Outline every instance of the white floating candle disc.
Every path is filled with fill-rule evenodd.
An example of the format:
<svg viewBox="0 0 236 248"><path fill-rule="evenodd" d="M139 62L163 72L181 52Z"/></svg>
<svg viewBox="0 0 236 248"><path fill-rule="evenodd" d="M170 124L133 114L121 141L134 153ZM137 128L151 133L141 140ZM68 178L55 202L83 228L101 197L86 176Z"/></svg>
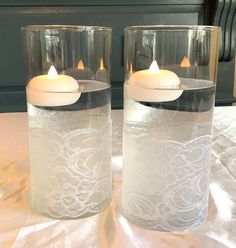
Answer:
<svg viewBox="0 0 236 248"><path fill-rule="evenodd" d="M160 70L155 60L153 62L148 70L143 70L133 73L127 83L127 92L128 96L137 101L156 102L162 102L171 101L175 100L179 98L183 92L183 90L179 89L180 81L178 77L174 72L167 70Z"/></svg>
<svg viewBox="0 0 236 248"><path fill-rule="evenodd" d="M42 106L61 106L70 105L76 102L80 98L81 92L79 92L79 84L74 78L67 75L58 75L56 70L52 65L47 75L42 75L32 78L28 85L26 89L27 97L27 101L33 105Z"/></svg>

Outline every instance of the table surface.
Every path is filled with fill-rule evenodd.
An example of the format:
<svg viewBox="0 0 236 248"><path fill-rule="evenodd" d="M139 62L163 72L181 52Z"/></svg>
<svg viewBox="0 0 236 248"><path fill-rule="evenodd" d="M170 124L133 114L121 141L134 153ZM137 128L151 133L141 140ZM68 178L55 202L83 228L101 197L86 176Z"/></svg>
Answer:
<svg viewBox="0 0 236 248"><path fill-rule="evenodd" d="M33 211L30 206L30 196L29 191L30 185L27 136L27 113L8 113L0 114L0 214L1 218L0 225L0 247L97 247L102 248L125 247L173 247L177 248L218 247L236 247L236 169L235 165L236 159L236 107L219 107L215 109L214 120L213 156L210 190L209 211L207 220L197 228L190 232L172 233L152 231L143 229L128 222L120 213L122 158L122 110L112 110L113 126L113 154L112 158L113 180L113 200L109 207L100 214L86 218L74 220L56 220L48 218Z"/></svg>

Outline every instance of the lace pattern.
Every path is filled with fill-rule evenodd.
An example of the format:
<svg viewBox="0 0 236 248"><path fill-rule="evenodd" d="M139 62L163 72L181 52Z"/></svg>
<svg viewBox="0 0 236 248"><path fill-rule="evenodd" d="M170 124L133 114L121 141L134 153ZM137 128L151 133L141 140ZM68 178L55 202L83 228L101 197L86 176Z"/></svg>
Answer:
<svg viewBox="0 0 236 248"><path fill-rule="evenodd" d="M66 133L43 128L30 128L29 132L30 136L30 150L32 189L32 205L38 211L55 218L76 218L91 215L102 211L109 203L111 199L112 184L111 179L111 170L110 166L111 162L110 141L110 130L111 126L109 122L106 126L99 130L92 128L74 130Z"/></svg>
<svg viewBox="0 0 236 248"><path fill-rule="evenodd" d="M133 151L125 147L124 152L127 150L129 154L124 154L122 208L122 214L132 221L146 228L164 231L177 231L186 230L198 225L206 218L208 209L208 199L210 175L211 155L211 136L207 135L201 136L187 142L179 142L171 140L157 140L146 137L143 133L137 134L124 131L124 144L128 144L133 147ZM137 142L137 136L142 134L142 138Z"/></svg>

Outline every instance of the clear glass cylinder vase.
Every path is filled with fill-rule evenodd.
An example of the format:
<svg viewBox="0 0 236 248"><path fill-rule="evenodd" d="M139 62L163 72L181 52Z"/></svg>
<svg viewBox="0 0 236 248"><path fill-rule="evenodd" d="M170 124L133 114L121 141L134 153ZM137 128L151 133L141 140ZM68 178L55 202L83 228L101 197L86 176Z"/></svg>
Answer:
<svg viewBox="0 0 236 248"><path fill-rule="evenodd" d="M130 220L145 228L166 231L180 231L190 229L200 224L207 216L211 161L212 127L213 109L214 111L220 28L211 26L134 26L125 29L124 43L125 51L124 55L126 71L124 90L124 118L123 141L123 175L122 198L122 213Z"/></svg>
<svg viewBox="0 0 236 248"><path fill-rule="evenodd" d="M111 28L100 27L49 25L32 25L22 29L25 52L25 60L28 73L28 81L26 86L29 130L29 148L31 175L31 189L32 207L36 210L53 218L66 219L84 217L98 213L109 205L112 195L111 158L111 122L110 83L111 41Z"/></svg>

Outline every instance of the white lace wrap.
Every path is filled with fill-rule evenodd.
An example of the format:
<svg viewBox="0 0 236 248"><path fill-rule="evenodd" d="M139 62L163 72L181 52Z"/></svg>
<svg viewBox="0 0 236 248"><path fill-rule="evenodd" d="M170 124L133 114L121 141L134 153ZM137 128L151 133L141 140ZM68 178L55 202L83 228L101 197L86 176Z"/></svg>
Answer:
<svg viewBox="0 0 236 248"><path fill-rule="evenodd" d="M50 111L44 112L43 109L40 118L29 117L30 156L31 172L31 176L32 206L38 211L55 218L75 218L87 216L100 212L109 204L112 196L111 161L111 152L110 135L111 123L107 116L98 116L90 117L90 122L98 128L83 128L83 119L78 122L79 117L77 112L56 112ZM85 118L84 123L89 123Z"/></svg>
<svg viewBox="0 0 236 248"><path fill-rule="evenodd" d="M208 209L208 200L211 159L211 135L205 135L186 142L179 142L172 140L158 140L147 135L147 130L138 130L133 127L124 126L124 152L130 154L124 157L122 195L122 214L132 221L146 228L167 231L177 231L189 229L199 224L206 218ZM141 135L142 138L136 141Z"/></svg>

